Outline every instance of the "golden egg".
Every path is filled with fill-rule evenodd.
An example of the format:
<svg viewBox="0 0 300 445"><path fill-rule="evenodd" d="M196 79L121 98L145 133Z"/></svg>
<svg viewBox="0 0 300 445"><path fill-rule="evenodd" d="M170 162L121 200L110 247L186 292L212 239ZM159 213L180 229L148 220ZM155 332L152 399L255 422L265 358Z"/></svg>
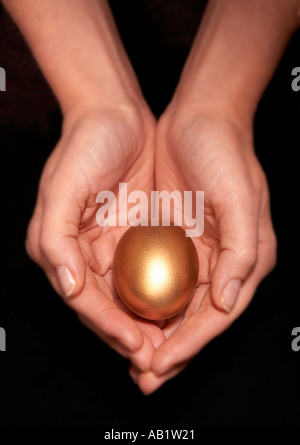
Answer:
<svg viewBox="0 0 300 445"><path fill-rule="evenodd" d="M116 287L121 298L128 307L139 316L152 320L160 320L169 318L178 313L188 302L194 293L198 278L199 263L196 248L191 238L186 236L183 228L174 225L166 226L143 226L139 225L130 228L124 233L119 242L115 252L113 268Z"/></svg>

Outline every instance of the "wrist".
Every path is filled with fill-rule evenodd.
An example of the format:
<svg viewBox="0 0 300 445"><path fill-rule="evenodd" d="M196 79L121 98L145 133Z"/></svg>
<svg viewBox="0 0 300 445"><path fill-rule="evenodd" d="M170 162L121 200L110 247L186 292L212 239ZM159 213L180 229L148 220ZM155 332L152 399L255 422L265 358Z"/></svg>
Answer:
<svg viewBox="0 0 300 445"><path fill-rule="evenodd" d="M205 95L200 94L197 96L192 94L182 94L181 93L175 94L164 114L164 119L168 122L170 127L177 128L179 129L188 125L192 121L196 120L200 122L203 120L213 122L217 125L217 124L222 122L229 126L235 127L245 133L252 133L254 112L252 112L251 108L246 106L242 107L241 104L237 104L233 101L229 100L221 100L220 97L215 97L211 96L211 99Z"/></svg>
<svg viewBox="0 0 300 445"><path fill-rule="evenodd" d="M58 96L58 101L64 118L65 117L74 114L80 114L88 112L95 109L122 110L131 114L147 114L148 107L139 89L138 85L130 84L128 83L126 88L116 82L109 85L111 87L103 88L100 82L94 81L87 77L82 83L83 87L80 91L74 87L69 88L69 90Z"/></svg>
<svg viewBox="0 0 300 445"><path fill-rule="evenodd" d="M115 123L119 128L123 128L127 134L131 134L134 139L139 142L146 139L148 134L152 132L155 124L155 120L148 106L142 101L126 101L116 104L111 101L107 104L102 101L96 96L93 101L85 98L76 102L70 107L66 111L63 115L63 134L68 134L86 122L90 122L97 127L107 121Z"/></svg>

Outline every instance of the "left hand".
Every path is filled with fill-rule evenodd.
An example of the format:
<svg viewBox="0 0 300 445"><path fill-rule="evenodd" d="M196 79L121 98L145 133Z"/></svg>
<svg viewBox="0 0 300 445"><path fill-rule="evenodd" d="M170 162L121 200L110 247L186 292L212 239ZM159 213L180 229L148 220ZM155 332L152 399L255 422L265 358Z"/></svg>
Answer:
<svg viewBox="0 0 300 445"><path fill-rule="evenodd" d="M115 246L127 227L111 226L98 226L96 216L99 206L96 200L97 195L100 191L107 190L118 194L119 182L127 182L128 191L140 189L149 194L153 187L154 152L153 141L155 122L148 109L139 112L129 107L125 109L106 109L99 106L90 107L82 104L65 116L62 136L45 165L40 183L36 206L29 226L26 246L30 257L42 267L54 288L77 314L81 321L110 346L141 369L150 369L153 353L163 335L160 330L154 323L150 326L129 312L116 293L113 282L112 267Z"/></svg>

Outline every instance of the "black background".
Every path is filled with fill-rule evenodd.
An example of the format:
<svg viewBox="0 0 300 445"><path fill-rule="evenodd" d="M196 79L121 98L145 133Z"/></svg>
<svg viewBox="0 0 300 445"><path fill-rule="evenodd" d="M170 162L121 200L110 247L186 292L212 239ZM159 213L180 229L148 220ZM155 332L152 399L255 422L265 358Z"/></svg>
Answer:
<svg viewBox="0 0 300 445"><path fill-rule="evenodd" d="M38 182L44 162L59 138L61 120L59 112L55 111L25 127L12 122L0 128L1 164L1 277L0 326L6 330L8 351L0 353L0 425L109 425L119 426L132 424L137 429L159 425L173 425L179 428L185 425L266 425L299 424L300 404L300 387L299 378L300 352L294 352L291 347L293 327L300 326L299 281L299 213L298 209L300 92L291 91L292 68L299 65L300 33L296 31L258 108L254 127L256 152L267 174L270 186L273 220L278 240L278 263L275 269L260 285L250 306L231 328L209 344L193 360L187 369L152 395L144 397L128 375L128 363L81 325L76 316L53 291L41 269L30 261L24 250L26 228L34 207ZM140 79L146 98L158 117L170 99L189 48L164 45L130 13L124 21L124 11L119 2L115 12L127 49ZM6 67L5 60L0 59L0 66Z"/></svg>

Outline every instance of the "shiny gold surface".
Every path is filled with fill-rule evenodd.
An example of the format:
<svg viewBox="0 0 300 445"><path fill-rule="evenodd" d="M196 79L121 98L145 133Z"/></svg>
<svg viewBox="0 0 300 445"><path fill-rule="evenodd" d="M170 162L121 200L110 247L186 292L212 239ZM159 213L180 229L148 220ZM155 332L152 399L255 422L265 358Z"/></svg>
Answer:
<svg viewBox="0 0 300 445"><path fill-rule="evenodd" d="M185 232L180 226L162 226L154 227L150 226L142 226L130 227L124 234L117 245L113 265L116 288L121 298L130 309L141 317L153 320L160 320L169 318L177 313L186 305L193 294L197 283L199 263L197 253L192 239L185 236Z"/></svg>

